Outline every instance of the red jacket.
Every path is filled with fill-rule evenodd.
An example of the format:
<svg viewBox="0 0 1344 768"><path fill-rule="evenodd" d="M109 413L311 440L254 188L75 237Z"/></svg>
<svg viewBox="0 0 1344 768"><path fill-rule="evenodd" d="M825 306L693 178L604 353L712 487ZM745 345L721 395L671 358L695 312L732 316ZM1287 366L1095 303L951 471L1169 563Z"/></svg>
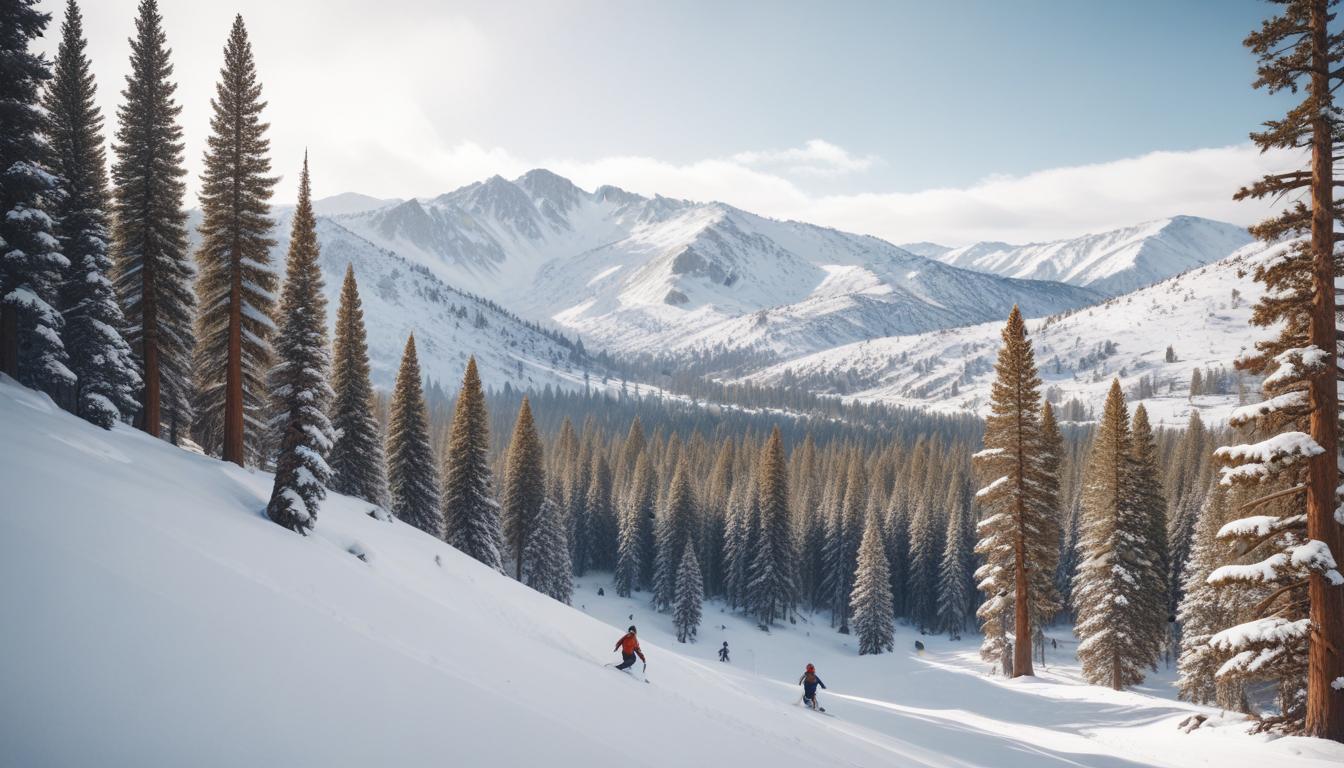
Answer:
<svg viewBox="0 0 1344 768"><path fill-rule="evenodd" d="M620 649L624 655L636 654L641 660L645 659L639 645L634 633L627 632L623 637L618 640L613 650Z"/></svg>

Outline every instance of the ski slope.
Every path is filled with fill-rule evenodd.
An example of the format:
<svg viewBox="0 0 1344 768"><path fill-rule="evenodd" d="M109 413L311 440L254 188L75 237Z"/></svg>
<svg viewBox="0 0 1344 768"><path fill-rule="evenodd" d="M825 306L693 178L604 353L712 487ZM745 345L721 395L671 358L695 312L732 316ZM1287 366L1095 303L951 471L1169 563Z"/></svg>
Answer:
<svg viewBox="0 0 1344 768"><path fill-rule="evenodd" d="M122 426L105 433L59 411L44 397L0 380L0 604L6 608L0 634L0 766L192 766L547 765L564 767L721 765L968 766L1326 766L1344 761L1344 746L1301 740L1245 737L1232 721L1185 736L1174 725L1195 708L1137 693L1117 694L1076 684L1062 675L1012 683L984 676L970 640L952 647L932 640L929 657L859 657L825 626L786 628L767 635L709 606L699 644L671 643L666 617L645 615L642 602L595 597L590 576L571 609L533 592L408 526L371 517L367 504L334 495L324 504L314 536L304 538L273 525L262 515L271 477L186 452ZM643 627L650 686L602 667L631 612ZM834 719L796 708L796 674L807 659L819 664ZM734 665L712 662L721 635L733 642Z"/></svg>

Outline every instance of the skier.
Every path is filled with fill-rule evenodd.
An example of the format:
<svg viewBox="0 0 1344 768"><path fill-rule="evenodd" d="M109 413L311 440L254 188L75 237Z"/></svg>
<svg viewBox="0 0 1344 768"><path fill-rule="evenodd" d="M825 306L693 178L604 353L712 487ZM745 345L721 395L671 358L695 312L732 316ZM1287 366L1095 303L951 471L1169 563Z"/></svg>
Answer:
<svg viewBox="0 0 1344 768"><path fill-rule="evenodd" d="M625 670L634 665L637 657L646 664L646 660L636 638L636 627L632 624L625 635L620 638L613 649L613 652L621 650L624 662L614 668L620 670Z"/></svg>
<svg viewBox="0 0 1344 768"><path fill-rule="evenodd" d="M820 712L825 712L825 709L819 705L816 696L816 689L819 684L824 690L826 687L824 683L816 674L814 665L808 662L804 675L800 678L799 682L804 688L803 702L813 709Z"/></svg>
<svg viewBox="0 0 1344 768"><path fill-rule="evenodd" d="M729 653L728 642L724 640L723 644L718 653L720 662L729 662Z"/></svg>

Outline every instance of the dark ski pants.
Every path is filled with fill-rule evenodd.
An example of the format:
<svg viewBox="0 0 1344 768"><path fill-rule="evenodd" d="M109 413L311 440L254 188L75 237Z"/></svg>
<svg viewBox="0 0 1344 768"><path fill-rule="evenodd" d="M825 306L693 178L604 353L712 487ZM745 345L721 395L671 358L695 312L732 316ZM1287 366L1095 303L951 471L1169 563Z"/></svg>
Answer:
<svg viewBox="0 0 1344 768"><path fill-rule="evenodd" d="M635 664L637 657L635 654L623 654L623 662L615 668L621 671L630 668Z"/></svg>

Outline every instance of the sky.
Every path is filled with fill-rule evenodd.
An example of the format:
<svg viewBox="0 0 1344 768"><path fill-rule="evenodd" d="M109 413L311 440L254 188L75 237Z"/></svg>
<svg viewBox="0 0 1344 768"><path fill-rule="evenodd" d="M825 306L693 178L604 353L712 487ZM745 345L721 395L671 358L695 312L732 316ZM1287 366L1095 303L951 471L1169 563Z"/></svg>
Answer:
<svg viewBox="0 0 1344 768"><path fill-rule="evenodd" d="M316 196L352 191L383 198L428 197L498 173L510 179L533 167L546 167L589 189L608 183L644 194L722 201L765 215L803 220L902 242L927 240L955 246L982 239L1027 242L1069 237L1177 214L1199 215L1246 224L1266 215L1264 205L1231 201L1235 188L1260 174L1281 169L1293 158L1260 155L1247 133L1286 109L1287 99L1251 89L1256 63L1240 42L1271 8L1249 0L936 2L870 2L562 0L159 0L177 77L193 192L201 166L213 91L233 14L241 13L250 33L266 100L275 173L283 176L276 203L293 195L303 151L309 150ZM124 80L137 0L80 0L102 107L111 128ZM42 49L54 53L65 0L40 0L53 17Z"/></svg>

